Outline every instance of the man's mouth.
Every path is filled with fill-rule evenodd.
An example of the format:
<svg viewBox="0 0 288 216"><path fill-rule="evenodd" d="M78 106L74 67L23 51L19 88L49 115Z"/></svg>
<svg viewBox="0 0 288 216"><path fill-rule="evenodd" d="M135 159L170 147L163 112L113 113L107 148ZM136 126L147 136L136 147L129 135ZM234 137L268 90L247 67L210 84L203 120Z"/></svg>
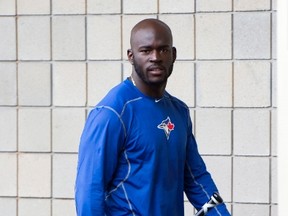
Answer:
<svg viewBox="0 0 288 216"><path fill-rule="evenodd" d="M163 72L164 70L165 72L165 68L161 66L150 66L149 68L148 66L148 71L156 75L157 74L162 74Z"/></svg>

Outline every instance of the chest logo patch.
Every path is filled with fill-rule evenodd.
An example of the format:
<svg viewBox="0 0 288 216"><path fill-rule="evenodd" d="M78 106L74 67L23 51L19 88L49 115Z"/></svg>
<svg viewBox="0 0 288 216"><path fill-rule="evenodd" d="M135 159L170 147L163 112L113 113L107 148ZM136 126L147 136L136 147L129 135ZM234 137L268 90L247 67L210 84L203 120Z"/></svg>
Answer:
<svg viewBox="0 0 288 216"><path fill-rule="evenodd" d="M170 117L168 117L160 123L157 127L158 129L162 129L165 133L167 140L169 140L169 138L171 131L173 131L175 127L175 125L171 122Z"/></svg>

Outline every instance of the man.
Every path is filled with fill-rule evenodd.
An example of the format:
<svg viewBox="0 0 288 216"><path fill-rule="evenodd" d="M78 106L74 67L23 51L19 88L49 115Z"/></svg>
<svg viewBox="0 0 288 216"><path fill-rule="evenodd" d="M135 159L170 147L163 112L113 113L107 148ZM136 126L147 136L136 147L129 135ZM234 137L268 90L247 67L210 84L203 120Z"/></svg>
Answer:
<svg viewBox="0 0 288 216"><path fill-rule="evenodd" d="M176 49L173 45L171 30L166 24L156 19L147 19L140 22L132 29L130 41L131 47L128 51L128 58L133 67L132 75L109 92L90 113L83 132L80 143L75 197L78 216L102 216L107 215L120 216L124 215L147 216L184 216L183 190L192 204L198 209L204 204L217 189L198 152L196 142L192 133L192 126L188 107L181 101L165 91L168 77L171 75L176 57ZM230 215L223 204L213 210L207 215Z"/></svg>

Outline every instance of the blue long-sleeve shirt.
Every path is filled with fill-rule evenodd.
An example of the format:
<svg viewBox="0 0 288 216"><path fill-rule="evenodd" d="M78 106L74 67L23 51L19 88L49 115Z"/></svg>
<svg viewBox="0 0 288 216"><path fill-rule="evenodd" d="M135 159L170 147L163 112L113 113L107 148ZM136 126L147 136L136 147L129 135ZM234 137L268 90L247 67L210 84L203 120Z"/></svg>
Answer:
<svg viewBox="0 0 288 216"><path fill-rule="evenodd" d="M79 148L79 153L75 193L77 216L120 216L124 215L147 216L184 216L183 191L195 208L200 209L203 204L208 201L210 197L217 189L197 149L197 145L192 132L192 126L188 107L182 102L166 92L159 101L144 95L127 79L110 91L107 95L90 113L83 131ZM207 215L221 215L226 216L230 215L223 203Z"/></svg>

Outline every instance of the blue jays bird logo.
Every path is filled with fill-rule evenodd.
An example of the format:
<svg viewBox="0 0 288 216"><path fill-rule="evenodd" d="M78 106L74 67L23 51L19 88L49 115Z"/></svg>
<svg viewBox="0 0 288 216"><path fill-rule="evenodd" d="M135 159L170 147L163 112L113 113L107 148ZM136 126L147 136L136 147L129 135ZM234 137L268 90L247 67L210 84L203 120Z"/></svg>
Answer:
<svg viewBox="0 0 288 216"><path fill-rule="evenodd" d="M167 117L166 119L161 122L162 123L157 126L158 129L162 129L165 133L167 140L169 140L169 137L172 130L174 130L175 125L171 122L170 117Z"/></svg>

